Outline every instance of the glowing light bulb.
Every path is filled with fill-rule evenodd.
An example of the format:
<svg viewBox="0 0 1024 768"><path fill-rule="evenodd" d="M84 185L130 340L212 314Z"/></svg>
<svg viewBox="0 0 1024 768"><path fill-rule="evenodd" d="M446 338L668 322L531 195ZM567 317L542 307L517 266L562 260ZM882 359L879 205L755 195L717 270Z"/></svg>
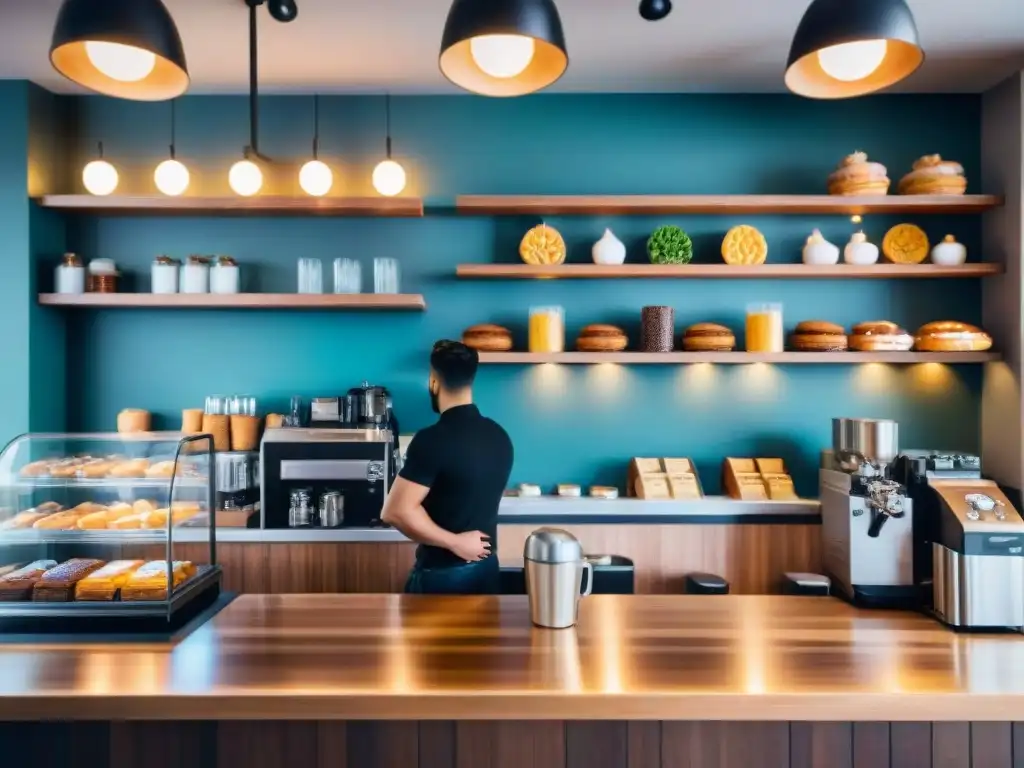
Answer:
<svg viewBox="0 0 1024 768"><path fill-rule="evenodd" d="M372 177L373 185L378 192L385 196L396 196L406 187L406 174L402 166L395 161L389 159L381 162L375 167Z"/></svg>
<svg viewBox="0 0 1024 768"><path fill-rule="evenodd" d="M236 162L229 171L229 183L234 192L242 196L252 196L258 193L262 187L263 179L262 170L254 163L247 159Z"/></svg>
<svg viewBox="0 0 1024 768"><path fill-rule="evenodd" d="M96 69L110 78L123 82L136 82L144 79L152 73L156 64L156 55L143 49L118 43L97 41L86 41L85 46L87 57Z"/></svg>
<svg viewBox="0 0 1024 768"><path fill-rule="evenodd" d="M174 159L167 159L157 166L154 173L154 181L159 191L168 196L180 196L187 188L190 181L190 175L188 169L180 162Z"/></svg>
<svg viewBox="0 0 1024 768"><path fill-rule="evenodd" d="M91 161L84 167L82 175L83 184L88 192L97 196L104 196L109 195L116 189L119 179L116 169L107 161L101 159Z"/></svg>
<svg viewBox="0 0 1024 768"><path fill-rule="evenodd" d="M875 72L884 61L887 51L887 41L883 39L847 43L831 46L817 52L820 66L825 73L837 80L851 82L863 79Z"/></svg>
<svg viewBox="0 0 1024 768"><path fill-rule="evenodd" d="M520 35L495 34L475 37L470 40L470 50L473 60L483 72L495 78L508 79L520 75L529 65L533 59L535 51L535 42L533 38Z"/></svg>
<svg viewBox="0 0 1024 768"><path fill-rule="evenodd" d="M327 194L333 185L333 174L330 168L324 163L318 160L311 160L303 165L300 171L299 178L300 185L307 194L318 197Z"/></svg>

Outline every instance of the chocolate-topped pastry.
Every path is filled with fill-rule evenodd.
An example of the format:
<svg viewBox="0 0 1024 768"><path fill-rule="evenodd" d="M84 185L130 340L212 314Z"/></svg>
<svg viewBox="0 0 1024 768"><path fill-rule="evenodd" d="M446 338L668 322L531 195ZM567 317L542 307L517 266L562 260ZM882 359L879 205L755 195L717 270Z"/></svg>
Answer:
<svg viewBox="0 0 1024 768"><path fill-rule="evenodd" d="M36 601L53 602L65 602L73 599L75 585L81 580L104 565L105 561L89 558L73 558L50 569L43 574L34 585L32 599Z"/></svg>

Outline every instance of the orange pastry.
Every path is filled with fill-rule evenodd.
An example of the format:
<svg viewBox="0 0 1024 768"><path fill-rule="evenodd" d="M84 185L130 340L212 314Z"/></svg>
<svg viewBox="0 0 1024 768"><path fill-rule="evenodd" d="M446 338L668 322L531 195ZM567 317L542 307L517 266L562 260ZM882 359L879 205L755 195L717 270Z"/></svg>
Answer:
<svg viewBox="0 0 1024 768"><path fill-rule="evenodd" d="M885 165L874 162L869 162L866 153L858 151L846 157L839 166L828 178L828 192L832 195L883 195L887 194L890 183Z"/></svg>
<svg viewBox="0 0 1024 768"><path fill-rule="evenodd" d="M884 237L882 245L882 252L889 261L898 264L920 264L929 256L930 246L926 233L916 225L903 223L896 225L889 230Z"/></svg>
<svg viewBox="0 0 1024 768"><path fill-rule="evenodd" d="M914 348L920 351L942 352L961 351L981 352L989 350L992 346L992 338L981 329L965 323L953 321L938 321L925 324L916 333Z"/></svg>
<svg viewBox="0 0 1024 768"><path fill-rule="evenodd" d="M913 165L913 170L903 177L898 184L899 193L905 195L962 195L966 192L967 183L962 165L952 161L944 161L939 154L922 156Z"/></svg>

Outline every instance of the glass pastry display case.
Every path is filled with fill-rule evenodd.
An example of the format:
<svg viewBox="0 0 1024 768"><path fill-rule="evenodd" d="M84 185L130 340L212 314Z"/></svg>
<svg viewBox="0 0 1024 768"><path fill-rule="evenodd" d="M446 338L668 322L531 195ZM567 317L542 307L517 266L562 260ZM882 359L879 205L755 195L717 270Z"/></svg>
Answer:
<svg viewBox="0 0 1024 768"><path fill-rule="evenodd" d="M73 631L69 623L102 619L172 623L211 604L219 594L221 573L216 560L215 526L210 519L214 501L213 442L211 435L149 432L142 433L28 434L14 439L0 454L0 632L9 623L33 621Z"/></svg>

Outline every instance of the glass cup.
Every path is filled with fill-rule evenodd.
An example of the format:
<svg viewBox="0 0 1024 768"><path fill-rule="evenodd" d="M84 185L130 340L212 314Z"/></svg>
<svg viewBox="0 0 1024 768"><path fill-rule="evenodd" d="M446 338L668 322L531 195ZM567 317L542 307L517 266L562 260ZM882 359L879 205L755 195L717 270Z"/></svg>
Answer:
<svg viewBox="0 0 1024 768"><path fill-rule="evenodd" d="M761 353L782 353L784 348L783 309L781 304L775 303L765 303L747 305L746 324L746 351Z"/></svg>
<svg viewBox="0 0 1024 768"><path fill-rule="evenodd" d="M390 258L374 258L374 293L379 294L395 294L399 293L399 267L396 259Z"/></svg>
<svg viewBox="0 0 1024 768"><path fill-rule="evenodd" d="M320 259L312 258L300 258L298 261L298 293L303 294L318 294L323 293L323 286L322 265Z"/></svg>
<svg viewBox="0 0 1024 768"><path fill-rule="evenodd" d="M204 413L208 415L228 415L227 406L228 398L220 395L207 396L205 400Z"/></svg>
<svg viewBox="0 0 1024 768"><path fill-rule="evenodd" d="M534 307L530 309L529 328L529 351L535 353L558 353L564 351L565 345L564 311L562 307Z"/></svg>
<svg viewBox="0 0 1024 768"><path fill-rule="evenodd" d="M344 258L338 258L333 261L334 289L334 294L357 294L361 292L362 287L361 264L356 260Z"/></svg>
<svg viewBox="0 0 1024 768"><path fill-rule="evenodd" d="M234 395L227 399L227 415L238 415L254 417L257 415L256 410L256 398L248 395Z"/></svg>

